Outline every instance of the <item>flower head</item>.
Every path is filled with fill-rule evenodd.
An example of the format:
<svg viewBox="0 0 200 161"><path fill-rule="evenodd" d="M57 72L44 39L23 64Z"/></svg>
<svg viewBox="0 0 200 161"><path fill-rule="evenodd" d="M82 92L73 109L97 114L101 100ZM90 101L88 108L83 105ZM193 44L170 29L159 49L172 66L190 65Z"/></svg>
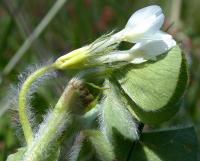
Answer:
<svg viewBox="0 0 200 161"><path fill-rule="evenodd" d="M161 8L157 5L153 5L144 8L137 11L131 16L126 25L124 29L114 34L111 34L101 37L91 44L83 47L79 49L73 51L57 59L55 63L55 66L60 69L71 68L75 68L88 67L100 65L111 64L114 62L138 63L142 63L150 59L155 59L159 55L164 53L174 47L176 44L175 40L173 40L172 36L168 34L161 31L160 30L164 22L164 15ZM130 42L134 44L132 48L128 50L124 51L117 51L118 44L123 41Z"/></svg>

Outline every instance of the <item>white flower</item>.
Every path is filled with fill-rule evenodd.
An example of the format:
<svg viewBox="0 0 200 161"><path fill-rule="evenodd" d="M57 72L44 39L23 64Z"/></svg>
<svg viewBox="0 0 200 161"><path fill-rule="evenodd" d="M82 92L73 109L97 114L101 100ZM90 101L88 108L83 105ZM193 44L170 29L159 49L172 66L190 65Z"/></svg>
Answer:
<svg viewBox="0 0 200 161"><path fill-rule="evenodd" d="M133 14L129 19L124 29L110 36L110 38L99 47L99 50L101 50L115 43L119 43L122 41L126 41L134 43L148 39L151 39L151 36L155 33L160 31L160 29L164 22L164 13L163 15L162 10L159 6L155 5L152 5L139 10L134 13ZM97 46L103 42L99 42L95 45Z"/></svg>
<svg viewBox="0 0 200 161"><path fill-rule="evenodd" d="M173 48L176 44L171 35L170 35L159 30L163 24L164 20L164 13L163 15L162 10L159 6L154 5L146 7L137 11L131 16L126 25L125 28L118 32L117 33L104 36L92 43L79 49L73 51L57 59L55 63L55 67L59 69L88 67L95 66L99 66L103 65L107 63L118 62L125 62L139 64L137 63L142 63L150 59L155 59L159 55ZM123 41L127 41L132 43L136 43L130 50L124 51L116 51L117 45Z"/></svg>
<svg viewBox="0 0 200 161"><path fill-rule="evenodd" d="M148 37L159 31L164 22L164 13L163 15L162 10L159 6L155 5L153 5L144 8L137 11L131 16L126 25L124 29L117 33L112 36L113 39L120 41L137 42L143 39L146 39L146 35Z"/></svg>
<svg viewBox="0 0 200 161"><path fill-rule="evenodd" d="M110 53L110 54L100 58L100 62L101 61L105 63L122 62L127 62L135 64L139 64L147 61L151 59L155 59L158 56L166 52L175 46L176 46L176 43L170 35L162 33L158 32L160 33L155 34L155 37L157 37L157 39L151 40L142 41L137 43L129 50L123 51L117 51Z"/></svg>
<svg viewBox="0 0 200 161"><path fill-rule="evenodd" d="M160 29L163 24L164 20L164 16L162 12L162 9L158 6L154 5L152 6L146 7L135 12L130 18L127 23L127 24L124 29L117 33L113 35L112 35L111 39L113 42L116 41L127 41L129 42L136 43L130 50L124 51L116 51L104 56L99 59L100 60L105 63L119 62L120 61L132 63L137 64L142 63L150 59L154 59L161 54L165 53L166 52L175 46L176 44L175 40L173 40L172 36L164 32L160 31Z"/></svg>

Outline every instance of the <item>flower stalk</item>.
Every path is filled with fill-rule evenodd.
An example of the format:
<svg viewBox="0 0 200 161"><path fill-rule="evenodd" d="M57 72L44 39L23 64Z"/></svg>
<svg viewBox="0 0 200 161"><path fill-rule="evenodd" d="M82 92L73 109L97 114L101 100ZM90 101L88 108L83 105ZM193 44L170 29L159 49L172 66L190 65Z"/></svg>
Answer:
<svg viewBox="0 0 200 161"><path fill-rule="evenodd" d="M26 109L27 105L27 97L31 87L34 82L40 77L51 70L52 70L55 68L51 65L49 65L41 68L32 73L25 81L22 86L19 95L19 104L18 102L19 110L19 115L20 123L21 123L25 138L25 139L28 145L29 144L32 142L33 138L33 133L30 121L29 120Z"/></svg>
<svg viewBox="0 0 200 161"><path fill-rule="evenodd" d="M67 127L67 123L69 123L71 119L70 118L70 114L68 113L73 113L73 108L76 103L77 105L77 100L79 99L82 88L82 83L80 80L72 79L64 91L62 95L58 101L54 109L49 115L42 125L40 125L40 127L38 131L30 145L28 145L28 149L24 155L23 161L36 161L44 159L46 159L48 156L49 149L52 142L56 142L58 138L62 133L63 130Z"/></svg>

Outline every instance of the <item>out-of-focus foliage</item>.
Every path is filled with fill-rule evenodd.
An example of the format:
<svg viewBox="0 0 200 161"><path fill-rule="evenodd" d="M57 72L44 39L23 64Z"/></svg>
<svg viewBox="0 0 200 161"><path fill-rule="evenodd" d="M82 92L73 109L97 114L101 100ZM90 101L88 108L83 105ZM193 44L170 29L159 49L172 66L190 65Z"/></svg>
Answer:
<svg viewBox="0 0 200 161"><path fill-rule="evenodd" d="M141 141L138 146L137 144L135 151L132 155L130 160L145 161L159 161L166 160L187 161L192 161L196 160L196 156L198 143L196 142L197 140L195 132L193 128L184 128L186 129L181 129L165 131L160 131L154 132L144 133L141 139ZM173 152L173 148L176 149L176 152ZM184 153L184 158L183 156Z"/></svg>
<svg viewBox="0 0 200 161"><path fill-rule="evenodd" d="M14 129L18 126L14 123L10 123L17 119L15 112L12 116L8 109L7 111L8 103L3 99L7 95L10 85L16 85L18 80L16 79L18 74L23 72L26 68L32 64L38 64L48 62L50 57L53 59L58 57L65 51L69 51L82 46L94 40L103 33L110 31L114 28L119 29L123 26L130 15L138 9L151 4L159 4L164 10L166 17L166 22L162 29L168 30L180 44L189 61L190 79L188 88L183 99L183 103L180 112L169 122L164 123L161 127L168 127L174 125L183 127L187 125L194 124L196 128L197 133L200 139L200 18L199 14L200 1L198 0L148 0L125 0L121 1L113 0L68 0L57 15L31 47L29 51L23 56L12 72L6 76L2 74L3 69L25 40L45 15L53 4L53 0L46 1L6 0L0 0L0 72L0 99L1 103L0 112L0 161L6 159L9 154L14 153L16 148L20 145L19 141L21 136L19 128L16 136ZM58 96L61 92L62 86L62 80L55 81L57 85L52 85L50 81L47 86L50 87L47 94L42 87L37 94L37 97L33 101L36 113L43 113L49 105L54 104ZM158 127L145 126L145 130L147 130ZM9 98L9 101L14 102L15 98ZM36 124L42 120L38 118ZM41 98L38 103L37 98Z"/></svg>

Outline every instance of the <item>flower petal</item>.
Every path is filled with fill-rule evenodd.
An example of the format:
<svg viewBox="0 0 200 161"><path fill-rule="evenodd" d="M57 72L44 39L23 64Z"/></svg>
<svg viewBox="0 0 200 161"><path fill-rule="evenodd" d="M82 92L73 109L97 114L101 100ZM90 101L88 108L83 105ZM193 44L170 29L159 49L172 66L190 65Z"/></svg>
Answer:
<svg viewBox="0 0 200 161"><path fill-rule="evenodd" d="M154 5L152 6L146 7L142 9L135 12L130 18L127 23L127 24L124 29L113 35L112 38L113 41L126 41L135 43L147 35L151 35L159 31L164 22L164 14L162 13L162 9L158 6Z"/></svg>
<svg viewBox="0 0 200 161"><path fill-rule="evenodd" d="M123 61L129 61L130 59L130 55L129 51L115 51L113 52L112 52L108 55L103 56L98 59L100 61L104 63L109 63Z"/></svg>
<svg viewBox="0 0 200 161"><path fill-rule="evenodd" d="M155 59L155 57L160 55L166 52L172 48L176 45L176 41L174 39L170 38L164 38L166 39L155 40L149 41L151 40L145 41L141 41L143 42L138 43L134 46L131 48L133 55L134 53L131 63L136 63L136 64L144 62L150 59Z"/></svg>
<svg viewBox="0 0 200 161"><path fill-rule="evenodd" d="M149 34L147 34L142 37L141 37L135 41L135 43L145 41L149 41L150 40L151 41L156 40L171 39L172 39L172 36L167 33L164 32L159 30L160 31L158 31L152 35L151 33Z"/></svg>
<svg viewBox="0 0 200 161"><path fill-rule="evenodd" d="M139 10L134 13L133 14L129 19L127 23L126 27L134 27L136 26L140 23L144 21L148 18L152 16L155 17L160 16L158 15L162 14L162 10L159 6L155 5L151 5L153 6L150 6L143 8Z"/></svg>
<svg viewBox="0 0 200 161"><path fill-rule="evenodd" d="M127 24L125 28L129 33L130 35L130 32L144 34L149 33L147 34L153 33L159 30L163 24L164 22L164 15L162 12L161 8L158 6L154 6L156 5L152 6L146 7L138 11L132 15Z"/></svg>

